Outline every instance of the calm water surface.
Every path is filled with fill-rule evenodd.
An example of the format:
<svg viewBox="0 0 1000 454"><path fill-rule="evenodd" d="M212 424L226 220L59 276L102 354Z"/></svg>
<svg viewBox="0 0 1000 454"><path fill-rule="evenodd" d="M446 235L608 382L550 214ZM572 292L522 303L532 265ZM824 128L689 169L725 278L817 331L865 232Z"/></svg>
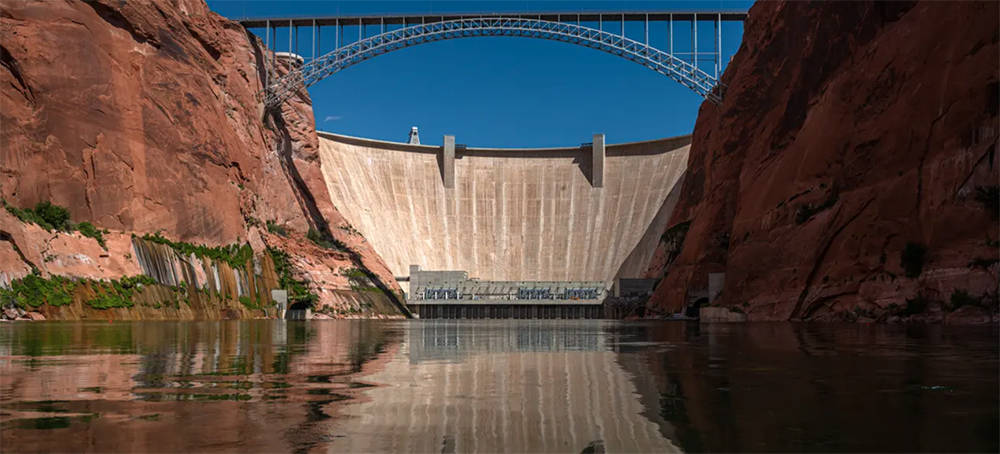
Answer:
<svg viewBox="0 0 1000 454"><path fill-rule="evenodd" d="M291 322L263 321L94 323L22 322L0 324L0 444L5 452L586 452L920 452L1000 451L1000 393L998 327L765 324L698 325L675 322L547 321L332 321Z"/></svg>

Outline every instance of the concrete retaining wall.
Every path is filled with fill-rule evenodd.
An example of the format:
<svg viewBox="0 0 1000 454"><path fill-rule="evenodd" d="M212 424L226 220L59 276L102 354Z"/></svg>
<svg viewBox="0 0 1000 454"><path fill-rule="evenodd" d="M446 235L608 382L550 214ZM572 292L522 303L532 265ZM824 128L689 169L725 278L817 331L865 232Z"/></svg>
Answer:
<svg viewBox="0 0 1000 454"><path fill-rule="evenodd" d="M466 270L474 278L494 280L583 281L612 281L621 269L645 271L655 247L635 250L641 239L661 234L677 197L667 197L677 189L687 164L690 136L635 143L606 146L602 188L592 185L591 148L531 149L491 149L459 148L454 161L454 188L446 188L442 179L442 147L385 142L320 133L320 153L323 171L332 200L350 222L366 237L396 276L407 276L412 263L428 270Z"/></svg>

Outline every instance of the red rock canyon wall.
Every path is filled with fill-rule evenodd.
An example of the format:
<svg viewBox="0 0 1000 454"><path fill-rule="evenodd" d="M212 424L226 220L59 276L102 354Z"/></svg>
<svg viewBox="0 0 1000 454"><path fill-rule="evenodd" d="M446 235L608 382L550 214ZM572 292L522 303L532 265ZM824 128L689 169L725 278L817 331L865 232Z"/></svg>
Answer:
<svg viewBox="0 0 1000 454"><path fill-rule="evenodd" d="M956 289L979 295L997 291L998 226L995 200L983 202L975 195L998 184L998 68L1000 64L1000 5L996 2L945 2L799 1L791 2L758 2L750 11L742 45L722 78L728 89L721 107L703 103L696 124L687 174L671 226L691 221L680 250L661 242L657 256L661 262L647 273L656 278L666 273L648 307L667 313L687 305L691 292L707 288L708 273L725 272L725 285L717 303L745 311L751 320L847 319L857 309L875 317L922 294L932 302L929 312L938 311ZM927 251L922 273L916 278L906 277L900 258L907 243L921 244ZM969 266L977 259L994 264L984 269ZM665 270L670 255L677 259Z"/></svg>
<svg viewBox="0 0 1000 454"><path fill-rule="evenodd" d="M399 290L387 268L363 238L355 234L330 201L320 169L311 103L305 92L288 104L271 124L265 124L260 96L266 51L260 40L236 23L211 12L202 0L118 2L120 1L64 2L9 1L0 5L2 59L0 71L0 193L9 204L27 208L44 199L69 208L74 222L88 221L109 230L142 234L159 231L172 240L212 246L248 242L259 252L268 244L286 249L323 300L329 291L350 289L340 270L352 267L368 268L391 290ZM326 231L349 247L347 252L326 251L303 240L308 228ZM293 231L288 239L269 234L262 224L269 219ZM22 276L24 267L4 266L10 280ZM4 263L19 260L5 248Z"/></svg>

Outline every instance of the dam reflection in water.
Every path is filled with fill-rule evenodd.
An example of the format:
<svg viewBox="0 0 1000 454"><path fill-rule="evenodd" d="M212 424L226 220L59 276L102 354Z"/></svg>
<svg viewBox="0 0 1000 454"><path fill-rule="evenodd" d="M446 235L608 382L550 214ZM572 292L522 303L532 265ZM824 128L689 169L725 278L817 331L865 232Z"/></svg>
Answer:
<svg viewBox="0 0 1000 454"><path fill-rule="evenodd" d="M289 322L261 321L92 323L0 323L0 441L6 452L568 452L907 451L971 452L1000 450L997 327L807 325L777 324L704 325L664 322L623 323L604 321L336 321Z"/></svg>

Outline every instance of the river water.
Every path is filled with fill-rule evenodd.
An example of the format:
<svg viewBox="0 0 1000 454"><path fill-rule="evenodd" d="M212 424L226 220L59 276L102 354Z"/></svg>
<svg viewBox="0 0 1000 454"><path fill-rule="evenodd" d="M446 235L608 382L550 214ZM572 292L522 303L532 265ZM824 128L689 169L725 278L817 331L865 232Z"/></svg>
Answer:
<svg viewBox="0 0 1000 454"><path fill-rule="evenodd" d="M992 326L904 326L812 324L694 324L678 322L550 321L285 321L281 320L194 322L17 322L0 324L0 444L5 452L584 452L963 452L1000 450L1000 397L998 329Z"/></svg>

